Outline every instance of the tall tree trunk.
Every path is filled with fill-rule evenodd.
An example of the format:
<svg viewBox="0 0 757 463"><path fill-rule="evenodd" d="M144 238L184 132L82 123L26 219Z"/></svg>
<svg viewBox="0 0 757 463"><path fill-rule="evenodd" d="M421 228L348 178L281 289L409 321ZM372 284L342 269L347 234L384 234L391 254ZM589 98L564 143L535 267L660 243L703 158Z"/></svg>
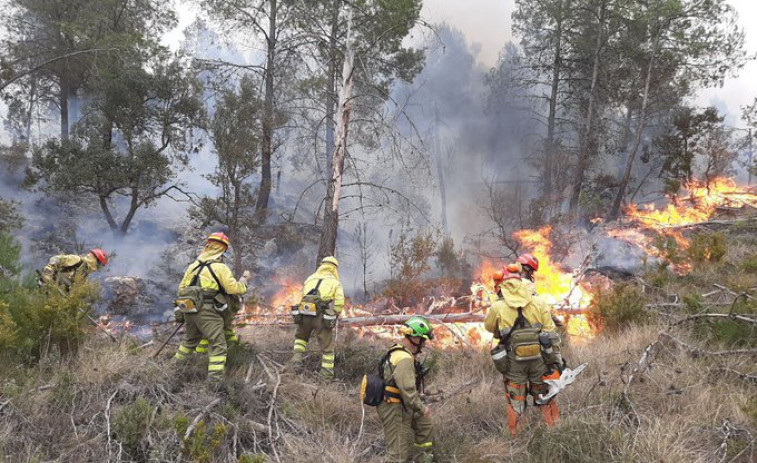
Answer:
<svg viewBox="0 0 757 463"><path fill-rule="evenodd" d="M440 123L438 108L435 115L436 129L434 140L433 150L439 184L441 205L441 215L442 229L444 236L449 236L447 216L447 207L446 188L445 181L442 158L442 146L439 127Z"/></svg>
<svg viewBox="0 0 757 463"><path fill-rule="evenodd" d="M59 98L60 114L60 130L61 140L68 140L69 136L69 118L68 101L70 93L70 89L68 81L64 78L60 78Z"/></svg>
<svg viewBox="0 0 757 463"><path fill-rule="evenodd" d="M549 103L549 111L547 127L547 137L545 141L545 157L543 169L543 178L544 186L543 195L549 203L552 203L551 198L553 194L553 180L552 176L555 145L556 112L562 61L561 48L562 44L563 22L563 0L558 1L558 14L555 29L555 54L553 62L551 88Z"/></svg>
<svg viewBox="0 0 757 463"><path fill-rule="evenodd" d="M121 225L119 230L121 235L125 235L139 207L139 186L133 186L131 190L131 197L129 209L125 218Z"/></svg>
<svg viewBox="0 0 757 463"><path fill-rule="evenodd" d="M24 117L24 135L26 143L31 144L31 133L32 119L33 111L37 96L36 94L37 86L37 82L36 78L31 80L31 85L28 104L26 113Z"/></svg>
<svg viewBox="0 0 757 463"><path fill-rule="evenodd" d="M261 169L261 179L256 206L256 216L259 224L265 224L267 217L268 205L272 186L271 167L271 160L273 152L272 144L274 120L274 88L277 23L277 0L269 0L269 20L267 36L267 51L265 75L264 113L262 124Z"/></svg>
<svg viewBox="0 0 757 463"><path fill-rule="evenodd" d="M569 210L574 213L578 210L582 188L585 180L585 175L589 162L589 156L595 147L593 143L594 138L592 132L594 115L596 103L596 94L603 38L603 28L606 5L602 0L598 17L597 33L597 37L594 50L592 75L590 87L589 99L587 112L584 123L583 131L579 145L579 153L570 201Z"/></svg>
<svg viewBox="0 0 757 463"><path fill-rule="evenodd" d="M639 113L639 119L635 136L634 145L632 149L629 153L624 173L619 185L618 193L615 199L610 213L608 217L609 220L616 220L619 216L622 203L630 180L633 164L641 143L642 134L645 127L645 121L649 98L649 92L652 76L657 55L657 49L659 45L659 39L656 36L652 49L645 78L645 85L643 93L642 104Z"/></svg>
<svg viewBox="0 0 757 463"><path fill-rule="evenodd" d="M99 201L101 208L112 231L116 232L119 228L109 209L108 203L107 202L107 198L103 196L99 196Z"/></svg>
<svg viewBox="0 0 757 463"><path fill-rule="evenodd" d="M332 164L333 168L330 186L327 191L324 214L324 229L321 238L318 255L318 261L327 256L334 255L335 251L339 224L339 202L343 177L344 166L347 144L348 129L352 107L353 87L353 68L354 54L351 41L351 17L348 22L346 53L342 73L342 85L339 103L339 117L336 132L336 140Z"/></svg>
<svg viewBox="0 0 757 463"><path fill-rule="evenodd" d="M329 81L326 96L326 112L325 116L326 130L325 138L326 158L326 173L330 176L333 169L333 155L335 147L335 116L338 97L337 93L338 71L337 67L338 39L339 13L342 0L334 0L332 6L331 26L329 38L329 52L330 50L328 77ZM331 188L330 180L327 185L327 188Z"/></svg>

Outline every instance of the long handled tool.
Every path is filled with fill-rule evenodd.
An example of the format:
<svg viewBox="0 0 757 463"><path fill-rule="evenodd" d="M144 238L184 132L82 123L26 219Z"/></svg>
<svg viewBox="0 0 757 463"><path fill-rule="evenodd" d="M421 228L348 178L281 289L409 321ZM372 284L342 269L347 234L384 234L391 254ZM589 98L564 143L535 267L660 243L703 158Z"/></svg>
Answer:
<svg viewBox="0 0 757 463"><path fill-rule="evenodd" d="M152 357L152 358L156 358L162 351L171 339L177 334L180 329L184 324L183 320L182 322L179 323L175 329L167 339L162 343L160 347Z"/></svg>

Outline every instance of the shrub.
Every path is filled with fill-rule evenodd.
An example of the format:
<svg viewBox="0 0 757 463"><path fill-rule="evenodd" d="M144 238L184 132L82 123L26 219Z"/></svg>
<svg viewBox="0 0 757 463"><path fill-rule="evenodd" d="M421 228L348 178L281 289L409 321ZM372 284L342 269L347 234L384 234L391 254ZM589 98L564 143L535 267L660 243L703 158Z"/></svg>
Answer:
<svg viewBox="0 0 757 463"><path fill-rule="evenodd" d="M690 239L690 243L686 253L687 257L696 263L713 262L720 262L726 254L727 248L727 240L723 233L715 232L717 233L700 233L696 234Z"/></svg>
<svg viewBox="0 0 757 463"><path fill-rule="evenodd" d="M0 264L2 268L0 275L0 348L5 347L2 352L11 352L16 355L27 356L37 359L52 345L57 345L63 355L75 349L85 332L83 328L88 324L87 315L99 297L99 287L82 279L75 281L69 294L65 295L53 288L46 291L39 290L32 281L24 281L20 278L19 245L7 235L0 234Z"/></svg>
<svg viewBox="0 0 757 463"><path fill-rule="evenodd" d="M749 273L757 273L757 255L753 255L743 260L740 264L741 269Z"/></svg>
<svg viewBox="0 0 757 463"><path fill-rule="evenodd" d="M530 461L539 462L586 463L594 462L598 463L627 461L631 463L631 459L624 460L617 457L622 454L623 435L602 424L585 422L574 419L565 421L558 427L536 427L528 446Z"/></svg>
<svg viewBox="0 0 757 463"><path fill-rule="evenodd" d="M611 331L617 331L635 324L642 324L649 321L650 315L645 308L646 300L639 288L630 284L622 283L614 286L609 292L600 291L594 298L589 309L589 319L592 324Z"/></svg>
<svg viewBox="0 0 757 463"><path fill-rule="evenodd" d="M124 406L114 414L112 430L115 436L122 444L125 451L134 459L138 461L147 461L148 447L144 441L149 429L151 419L155 409L148 401L141 397L130 404Z"/></svg>
<svg viewBox="0 0 757 463"><path fill-rule="evenodd" d="M200 421L190 436L184 440L184 451L191 461L199 463L209 463L212 459L218 449L224 441L227 433L227 429L225 425L217 422L210 430L204 421Z"/></svg>

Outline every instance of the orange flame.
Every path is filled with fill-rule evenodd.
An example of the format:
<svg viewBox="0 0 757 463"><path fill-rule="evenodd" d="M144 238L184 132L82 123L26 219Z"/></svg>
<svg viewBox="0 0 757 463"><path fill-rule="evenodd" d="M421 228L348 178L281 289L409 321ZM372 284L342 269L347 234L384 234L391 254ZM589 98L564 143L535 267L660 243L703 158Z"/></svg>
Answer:
<svg viewBox="0 0 757 463"><path fill-rule="evenodd" d="M530 252L539 260L539 269L534 274L537 291L544 301L552 305L560 305L574 308L587 307L592 297L591 293L576 283L576 277L573 273L566 270L558 263L553 261L552 255L551 226L547 226L537 230L522 230L514 233L514 237Z"/></svg>

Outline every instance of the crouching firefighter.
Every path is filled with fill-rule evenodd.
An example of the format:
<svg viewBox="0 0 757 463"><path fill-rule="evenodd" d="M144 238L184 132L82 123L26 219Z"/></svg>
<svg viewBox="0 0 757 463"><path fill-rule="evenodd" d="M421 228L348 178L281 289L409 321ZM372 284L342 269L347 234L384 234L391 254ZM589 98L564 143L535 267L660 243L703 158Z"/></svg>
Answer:
<svg viewBox="0 0 757 463"><path fill-rule="evenodd" d="M43 287L57 286L61 292L69 293L72 285L77 278L86 279L90 274L99 270L108 263L108 256L106 252L99 248L94 248L87 254L82 256L65 254L54 256L50 258L47 265L41 271L37 271L39 277L38 286Z"/></svg>
<svg viewBox="0 0 757 463"><path fill-rule="evenodd" d="M338 276L338 261L331 255L322 260L316 272L309 276L304 283L301 303L292 307L292 314L297 325L291 362L295 365L301 365L311 334L315 334L318 340L322 354L320 375L328 379L334 378L335 349L333 332L337 322L337 317L343 310L345 301L343 288Z"/></svg>
<svg viewBox="0 0 757 463"><path fill-rule="evenodd" d="M227 352L227 342L224 330L225 324L223 312L229 310L227 305L219 302L219 295L244 295L247 290L247 282L250 277L250 272L245 270L240 280L235 279L230 268L222 260L223 255L229 245L229 239L224 233L218 232L210 235L202 253L198 257L186 270L178 289L176 303L182 314L186 325L186 339L179 347L174 359L183 360L193 353L203 338L208 340L208 352L209 356L208 375L210 380L220 380L224 374Z"/></svg>
<svg viewBox="0 0 757 463"><path fill-rule="evenodd" d="M497 368L503 375L506 392L506 406L509 431L514 438L517 434L521 419L527 404L526 399L528 394L532 395L535 405L540 408L544 422L549 426L555 424L559 417L558 407L553 399L542 401L539 396L548 394L547 379L558 379L563 366L563 361L560 351L560 339L547 307L539 298L534 296L528 287L517 274L507 274L500 285L502 299L493 304L487 313L484 327L500 341L492 351L492 357Z"/></svg>
<svg viewBox="0 0 757 463"><path fill-rule="evenodd" d="M428 320L420 316L414 316L407 320L401 328L404 337L399 344L393 345L379 363L377 374L365 375L360 393L365 404L377 407L377 412L381 420L386 442L386 463L430 463L434 461L433 448L433 429L430 410L422 401L423 381L426 371L416 358L421 351L426 341L433 339L433 330Z"/></svg>

